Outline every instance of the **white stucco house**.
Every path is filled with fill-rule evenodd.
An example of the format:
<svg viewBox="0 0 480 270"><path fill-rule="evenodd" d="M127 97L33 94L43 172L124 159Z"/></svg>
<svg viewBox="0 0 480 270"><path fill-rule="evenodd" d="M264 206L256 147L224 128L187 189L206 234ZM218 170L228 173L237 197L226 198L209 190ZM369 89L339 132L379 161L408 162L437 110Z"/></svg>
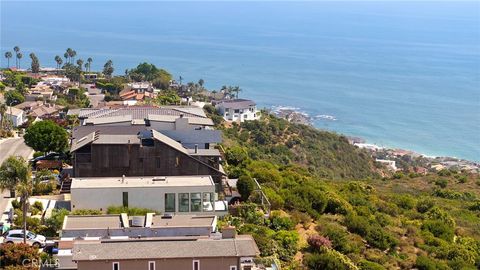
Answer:
<svg viewBox="0 0 480 270"><path fill-rule="evenodd" d="M113 206L135 207L152 209L164 213L184 214L209 215L207 214L225 215L228 209L227 202L215 200L217 196L215 190L215 184L210 176L172 176L154 177L150 176L140 177L97 177L73 178L71 188L71 210L86 209L94 209L102 211L106 211L108 207Z"/></svg>
<svg viewBox="0 0 480 270"><path fill-rule="evenodd" d="M215 106L216 108L226 121L237 122L242 122L250 120L256 120L260 118L260 114L256 107L255 102L251 100L241 99L234 99L230 100L222 100L217 102Z"/></svg>
<svg viewBox="0 0 480 270"><path fill-rule="evenodd" d="M5 116L6 120L11 122L13 125L13 127L16 127L20 126L26 122L27 120L26 116L23 110L13 107L7 106L7 111L6 109ZM1 120L1 115L0 118Z"/></svg>

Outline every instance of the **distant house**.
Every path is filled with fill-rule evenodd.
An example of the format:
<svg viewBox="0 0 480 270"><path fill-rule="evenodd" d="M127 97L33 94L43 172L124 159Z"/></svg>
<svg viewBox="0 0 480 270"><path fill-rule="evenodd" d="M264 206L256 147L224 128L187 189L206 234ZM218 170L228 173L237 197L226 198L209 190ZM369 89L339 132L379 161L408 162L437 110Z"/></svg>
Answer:
<svg viewBox="0 0 480 270"><path fill-rule="evenodd" d="M85 79L85 80L92 81L96 81L98 77L98 74L94 73L88 73L83 75Z"/></svg>
<svg viewBox="0 0 480 270"><path fill-rule="evenodd" d="M187 149L179 142L155 130L144 130L137 135L127 134L119 134L115 135L92 132L80 138L76 137L72 140L71 151L75 177L86 177L137 176L152 176L211 175L217 184L225 174L220 165L220 152L216 149Z"/></svg>
<svg viewBox="0 0 480 270"><path fill-rule="evenodd" d="M22 125L27 121L24 111L20 109L13 107L7 106L7 111L6 109L5 116L6 120L11 122L13 126L14 127L18 127ZM1 115L0 118L1 120Z"/></svg>
<svg viewBox="0 0 480 270"><path fill-rule="evenodd" d="M399 169L396 166L396 162L393 160L376 159L376 162L378 162L385 165L386 167L392 171L396 171Z"/></svg>
<svg viewBox="0 0 480 270"><path fill-rule="evenodd" d="M223 117L226 121L237 122L242 122L250 120L255 120L259 119L260 115L259 111L257 110L255 102L250 100L242 99L236 99L232 100L222 100L215 103L215 106L219 112Z"/></svg>
<svg viewBox="0 0 480 270"><path fill-rule="evenodd" d="M27 101L22 103L15 106L15 108L20 109L24 111L26 115L31 116L37 118L37 117L42 119L46 118L57 117L58 116L60 112L65 107L59 105L51 104L44 103L43 101Z"/></svg>
<svg viewBox="0 0 480 270"><path fill-rule="evenodd" d="M165 269L220 270L243 270L266 269L257 267L253 259L261 254L254 240L250 235L241 235L229 238L215 239L210 238L190 239L139 240L115 241L78 242L74 244L72 259L78 263L78 270L135 270L141 269L156 270Z"/></svg>
<svg viewBox="0 0 480 270"><path fill-rule="evenodd" d="M216 201L215 184L210 176L190 176L142 177L139 176L135 177L97 177L75 178L72 180L71 191L71 210L88 209L95 209L105 212L109 206L135 207L152 209L161 213L209 215L225 215L227 210L227 202L220 201Z"/></svg>

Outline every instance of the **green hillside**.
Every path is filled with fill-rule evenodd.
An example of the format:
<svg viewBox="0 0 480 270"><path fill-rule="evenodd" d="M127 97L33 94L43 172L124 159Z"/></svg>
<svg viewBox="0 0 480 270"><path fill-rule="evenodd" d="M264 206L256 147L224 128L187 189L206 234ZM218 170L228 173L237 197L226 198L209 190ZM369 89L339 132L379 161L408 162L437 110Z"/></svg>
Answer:
<svg viewBox="0 0 480 270"><path fill-rule="evenodd" d="M231 177L239 177L238 188L246 202L235 208L235 214L226 217L224 221L236 225L240 233L253 234L264 257L280 259L285 269L477 269L480 265L480 179L478 175L468 175L457 171L412 178L382 179L378 177L372 160L366 153L348 144L345 137L289 122L267 115L263 120L228 126L221 125L225 135L226 169ZM269 218L264 217L262 210L250 203L258 200L258 194L252 191L251 178L257 178L272 205L272 212Z"/></svg>

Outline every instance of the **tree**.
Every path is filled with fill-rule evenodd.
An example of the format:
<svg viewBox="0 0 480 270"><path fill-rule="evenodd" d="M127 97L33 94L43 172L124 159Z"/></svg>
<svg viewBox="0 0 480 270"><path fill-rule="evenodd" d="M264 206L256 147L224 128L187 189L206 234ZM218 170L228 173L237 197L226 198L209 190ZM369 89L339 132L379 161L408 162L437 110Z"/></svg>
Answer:
<svg viewBox="0 0 480 270"><path fill-rule="evenodd" d="M91 64L93 61L93 60L90 56L87 60L88 66L88 72L91 72Z"/></svg>
<svg viewBox="0 0 480 270"><path fill-rule="evenodd" d="M21 269L26 270L35 269L32 267L26 267L24 264L25 261L31 262L39 259L39 254L38 250L31 246L27 244L19 243L21 244L5 244L1 245L0 250L0 262L2 267L7 266L6 270L7 269Z"/></svg>
<svg viewBox="0 0 480 270"><path fill-rule="evenodd" d="M69 56L68 52L65 52L63 56L64 56L65 60L65 64L69 63L68 62Z"/></svg>
<svg viewBox="0 0 480 270"><path fill-rule="evenodd" d="M40 63L37 56L33 53L32 53L29 55L32 61L31 64L31 69L33 73L38 73L40 70Z"/></svg>
<svg viewBox="0 0 480 270"><path fill-rule="evenodd" d="M106 77L110 77L113 73L114 71L113 64L112 60L108 60L105 64L104 66L103 73Z"/></svg>
<svg viewBox="0 0 480 270"><path fill-rule="evenodd" d="M14 106L18 104L23 103L25 100L25 98L20 91L16 90L10 90L12 91L7 91L4 95L5 101L6 99L6 104L10 106Z"/></svg>
<svg viewBox="0 0 480 270"><path fill-rule="evenodd" d="M11 197L15 197L15 189L16 187L28 173L28 168L25 164L25 160L23 158L11 156L1 164L0 169L0 188L2 191L7 189L10 190Z"/></svg>
<svg viewBox="0 0 480 270"><path fill-rule="evenodd" d="M157 103L160 105L176 105L180 103L180 97L173 91L162 91L157 98Z"/></svg>
<svg viewBox="0 0 480 270"><path fill-rule="evenodd" d="M20 53L17 53L18 64L18 68L21 68L21 59L23 56L23 54L19 52Z"/></svg>
<svg viewBox="0 0 480 270"><path fill-rule="evenodd" d="M8 68L10 67L9 62L11 57L12 59L12 52L8 51L6 52L5 53L5 57L7 60L7 68Z"/></svg>
<svg viewBox="0 0 480 270"><path fill-rule="evenodd" d="M81 72L82 70L82 69L84 61L82 59L78 59L77 62L76 62L80 70Z"/></svg>
<svg viewBox="0 0 480 270"><path fill-rule="evenodd" d="M48 120L37 122L27 128L24 136L25 142L28 146L32 147L36 151L40 151L46 153L54 151L55 152L63 152L68 146L68 134L65 129L64 129L52 121Z"/></svg>
<svg viewBox="0 0 480 270"><path fill-rule="evenodd" d="M249 200L248 199L255 188L255 184L253 179L250 176L246 175L241 175L237 182L237 189L240 194L243 201Z"/></svg>
<svg viewBox="0 0 480 270"><path fill-rule="evenodd" d="M27 218L27 214L29 201L28 201L33 192L33 183L30 168L24 160L23 162L21 170L22 173L16 188L17 191L20 196L20 201L22 206L23 222L23 234L24 242L26 245Z"/></svg>
<svg viewBox="0 0 480 270"><path fill-rule="evenodd" d="M55 55L55 61L57 65L57 69L60 69L63 62L62 58L61 57L57 55L56 57Z"/></svg>
<svg viewBox="0 0 480 270"><path fill-rule="evenodd" d="M3 130L4 129L5 117L7 109L7 105L4 103L0 103L0 130Z"/></svg>
<svg viewBox="0 0 480 270"><path fill-rule="evenodd" d="M20 51L20 50L19 46L15 46L13 49L15 53L16 61L16 66L14 67L18 68L19 67L18 60L18 54Z"/></svg>

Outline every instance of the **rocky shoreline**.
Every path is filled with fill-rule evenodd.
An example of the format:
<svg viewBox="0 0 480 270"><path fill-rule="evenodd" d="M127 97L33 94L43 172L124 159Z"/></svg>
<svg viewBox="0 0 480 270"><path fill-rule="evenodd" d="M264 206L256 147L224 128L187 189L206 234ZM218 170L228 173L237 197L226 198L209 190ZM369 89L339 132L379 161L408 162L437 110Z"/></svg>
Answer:
<svg viewBox="0 0 480 270"><path fill-rule="evenodd" d="M360 148L365 149L371 153L374 158L385 161L394 161L400 165L398 169L418 171L418 172L429 171L439 171L443 169L466 171L473 173L480 173L480 162L478 162L452 157L434 157L428 156L408 150L395 148L381 147L374 144L367 143L364 139L359 137L347 136L350 143ZM302 124L312 126L315 119L323 119L333 121L337 120L334 116L326 115L320 115L313 117L297 108L289 107L276 106L268 110L276 116L285 119L290 122L298 124Z"/></svg>

